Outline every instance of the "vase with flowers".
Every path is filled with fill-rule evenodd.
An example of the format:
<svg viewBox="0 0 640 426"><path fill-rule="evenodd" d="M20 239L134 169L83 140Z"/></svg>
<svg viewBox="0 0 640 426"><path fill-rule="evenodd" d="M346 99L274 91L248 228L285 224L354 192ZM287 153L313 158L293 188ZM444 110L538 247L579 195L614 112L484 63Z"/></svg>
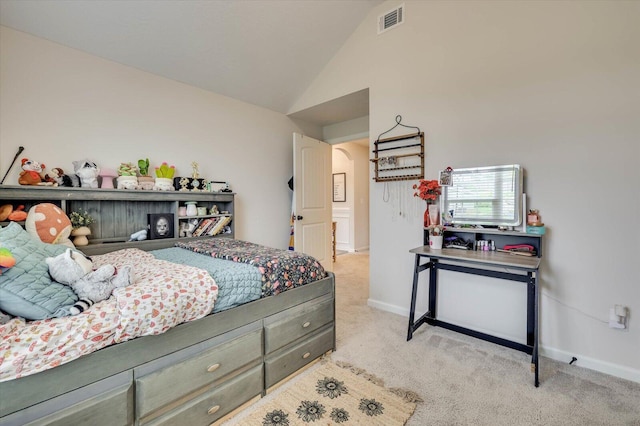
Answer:
<svg viewBox="0 0 640 426"><path fill-rule="evenodd" d="M439 201L439 197L442 192L442 188L437 180L420 180L418 184L413 184L414 196L422 199L426 201L427 205L424 215L424 226L427 227L440 224Z"/></svg>
<svg viewBox="0 0 640 426"><path fill-rule="evenodd" d="M71 222L72 226L71 236L75 237L74 238L73 243L76 246L83 246L88 245L88 241L87 236L91 234L91 231L89 227L90 224L94 223L94 219L89 214L86 210L82 212L75 211L70 214L69 218Z"/></svg>

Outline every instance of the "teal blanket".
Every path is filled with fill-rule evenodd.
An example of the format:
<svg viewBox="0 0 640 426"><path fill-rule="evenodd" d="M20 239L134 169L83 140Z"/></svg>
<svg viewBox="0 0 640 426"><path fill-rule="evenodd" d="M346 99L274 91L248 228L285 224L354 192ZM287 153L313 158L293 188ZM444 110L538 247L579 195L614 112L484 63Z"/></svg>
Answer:
<svg viewBox="0 0 640 426"><path fill-rule="evenodd" d="M177 242L176 246L213 258L233 261L258 267L262 275L262 297L276 295L284 291L304 285L311 282L325 278L327 274L321 264L314 258L303 253L272 248L241 240L226 238L207 238L184 242Z"/></svg>
<svg viewBox="0 0 640 426"><path fill-rule="evenodd" d="M242 263L208 257L191 251L176 247L156 250L150 252L158 259L197 267L208 271L218 286L218 297L213 309L214 313L222 311L260 298L262 291L262 276L258 267Z"/></svg>

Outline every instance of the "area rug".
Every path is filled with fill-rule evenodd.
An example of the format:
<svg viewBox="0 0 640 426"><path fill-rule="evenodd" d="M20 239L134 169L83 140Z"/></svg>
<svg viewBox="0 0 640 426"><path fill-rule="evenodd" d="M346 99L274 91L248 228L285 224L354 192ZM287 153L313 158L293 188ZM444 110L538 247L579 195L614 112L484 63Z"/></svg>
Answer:
<svg viewBox="0 0 640 426"><path fill-rule="evenodd" d="M362 370L345 363L323 360L320 365L303 373L300 377L295 378L278 390L271 402L255 408L255 411L242 420L242 425L276 426L315 425L378 425L383 426L404 425L414 412L417 403L422 401L418 395L410 391L394 388L384 388L382 381Z"/></svg>

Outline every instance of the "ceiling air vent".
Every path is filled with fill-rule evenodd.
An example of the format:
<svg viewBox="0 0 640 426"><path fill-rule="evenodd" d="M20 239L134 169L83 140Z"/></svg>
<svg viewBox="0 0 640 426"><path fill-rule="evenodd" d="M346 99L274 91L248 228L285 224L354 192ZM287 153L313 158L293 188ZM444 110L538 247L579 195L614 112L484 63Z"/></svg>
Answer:
<svg viewBox="0 0 640 426"><path fill-rule="evenodd" d="M398 7L384 14L379 16L378 21L378 35L401 24L404 23L404 3Z"/></svg>

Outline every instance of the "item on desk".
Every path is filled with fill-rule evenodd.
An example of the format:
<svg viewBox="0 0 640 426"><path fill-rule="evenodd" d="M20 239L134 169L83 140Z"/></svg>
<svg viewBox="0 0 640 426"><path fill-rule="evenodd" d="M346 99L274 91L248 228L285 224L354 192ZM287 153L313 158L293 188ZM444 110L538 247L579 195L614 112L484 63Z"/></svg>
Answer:
<svg viewBox="0 0 640 426"><path fill-rule="evenodd" d="M505 250L518 251L526 251L530 252L535 251L535 247L531 245L527 244L516 244L514 245L505 245L504 248Z"/></svg>
<svg viewBox="0 0 640 426"><path fill-rule="evenodd" d="M477 240L475 244L475 250L478 251L495 251L495 242L492 240Z"/></svg>
<svg viewBox="0 0 640 426"><path fill-rule="evenodd" d="M469 242L459 237L455 236L451 236L445 238L444 248L452 248L465 250L469 250L473 248L474 244L473 242Z"/></svg>
<svg viewBox="0 0 640 426"><path fill-rule="evenodd" d="M527 216L527 226L541 226L545 225L541 222L541 217L538 210L534 209L529 209Z"/></svg>
<svg viewBox="0 0 640 426"><path fill-rule="evenodd" d="M526 228L526 232L530 234L543 235L545 234L546 230L545 226L529 226L529 224Z"/></svg>
<svg viewBox="0 0 640 426"><path fill-rule="evenodd" d="M443 235L429 235L429 245L430 249L439 250L443 248Z"/></svg>
<svg viewBox="0 0 640 426"><path fill-rule="evenodd" d="M497 251L510 253L519 255L528 256L534 256L536 253L535 249L532 245L526 244L517 244L515 245L505 245L503 249L497 249Z"/></svg>
<svg viewBox="0 0 640 426"><path fill-rule="evenodd" d="M531 257L535 255L535 253L533 252L529 252L519 251L500 249L496 249L496 251L500 252L509 253L515 255L526 256Z"/></svg>

